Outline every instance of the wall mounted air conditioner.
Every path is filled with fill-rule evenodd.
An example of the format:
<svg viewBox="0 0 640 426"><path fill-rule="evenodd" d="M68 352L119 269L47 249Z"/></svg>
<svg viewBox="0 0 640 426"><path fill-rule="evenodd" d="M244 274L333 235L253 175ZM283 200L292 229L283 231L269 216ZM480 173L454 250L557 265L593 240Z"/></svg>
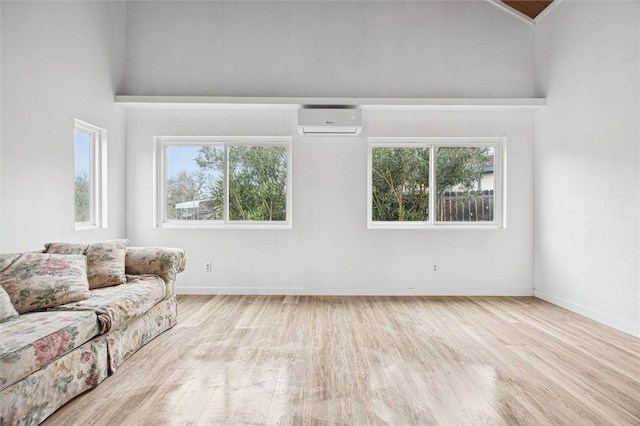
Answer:
<svg viewBox="0 0 640 426"><path fill-rule="evenodd" d="M362 112L360 109L352 108L302 108L298 110L298 130L301 135L327 135L340 136L357 135L361 133Z"/></svg>

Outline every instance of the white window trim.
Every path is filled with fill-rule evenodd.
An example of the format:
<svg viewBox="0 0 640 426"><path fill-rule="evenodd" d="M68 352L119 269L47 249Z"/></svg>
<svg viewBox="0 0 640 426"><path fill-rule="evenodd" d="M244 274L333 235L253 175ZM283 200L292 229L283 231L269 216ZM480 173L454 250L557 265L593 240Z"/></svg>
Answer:
<svg viewBox="0 0 640 426"><path fill-rule="evenodd" d="M506 229L506 165L507 143L506 137L369 137L367 153L367 229L439 230L489 230ZM408 221L404 222L386 221L372 221L372 213L372 152L374 148L386 147L391 148L411 148L422 147L430 149L429 180L430 191L435 191L435 154L437 147L494 147L494 195L495 199L494 220L490 222L455 222L435 221L435 203L430 201L429 206L429 215L430 221ZM430 192L430 200L435 200L435 192Z"/></svg>
<svg viewBox="0 0 640 426"><path fill-rule="evenodd" d="M154 179L153 222L155 228L196 229L292 229L292 138L288 136L154 136ZM166 199L167 194L166 181L166 150L167 146L185 145L230 146L242 144L257 146L285 146L287 150L287 178L286 221L271 222L267 221L240 221L228 220L229 207L228 202L228 165L225 160L224 209L225 219L214 221L201 220L199 221L167 220Z"/></svg>
<svg viewBox="0 0 640 426"><path fill-rule="evenodd" d="M107 131L103 129L75 118L74 123L74 130L80 130L91 135L91 152L90 156L91 168L90 172L91 186L91 198L90 202L91 212L91 218L90 222L75 222L75 230L79 231L106 228L108 227L107 216L107 184L108 180L107 175Z"/></svg>

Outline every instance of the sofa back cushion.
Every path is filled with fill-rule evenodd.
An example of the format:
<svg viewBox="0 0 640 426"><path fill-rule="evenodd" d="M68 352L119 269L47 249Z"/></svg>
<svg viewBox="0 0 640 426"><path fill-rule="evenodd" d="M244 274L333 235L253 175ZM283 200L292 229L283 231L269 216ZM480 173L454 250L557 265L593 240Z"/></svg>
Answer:
<svg viewBox="0 0 640 426"><path fill-rule="evenodd" d="M18 313L12 303L9 296L6 292L3 287L0 286L0 323L7 320L17 317Z"/></svg>
<svg viewBox="0 0 640 426"><path fill-rule="evenodd" d="M126 282L125 269L125 263L126 247L129 241L125 239L118 239L89 244L81 244L57 242L53 243L47 243L45 247L46 253L52 253L86 255L87 259L87 273L89 284L89 288L93 289L122 284Z"/></svg>
<svg viewBox="0 0 640 426"><path fill-rule="evenodd" d="M39 310L91 298L92 294L89 289L86 270L86 257L82 255L65 255L45 253L24 253L18 254L0 255L0 285L5 290L16 310L21 313Z"/></svg>

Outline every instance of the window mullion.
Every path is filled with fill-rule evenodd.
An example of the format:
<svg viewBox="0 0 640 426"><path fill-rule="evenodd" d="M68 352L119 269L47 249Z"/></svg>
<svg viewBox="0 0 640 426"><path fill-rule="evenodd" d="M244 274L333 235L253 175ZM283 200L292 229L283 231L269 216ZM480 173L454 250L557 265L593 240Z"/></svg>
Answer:
<svg viewBox="0 0 640 426"><path fill-rule="evenodd" d="M224 144L224 162L223 167L224 171L223 188L223 221L228 222L230 217L229 212L229 148L228 144Z"/></svg>
<svg viewBox="0 0 640 426"><path fill-rule="evenodd" d="M102 207L103 205L102 192L103 186L107 183L102 178L102 165L101 163L103 159L102 148L102 142L103 136L99 130L92 131L91 160L93 164L93 188L91 210L92 208L92 214L93 226L104 225L102 221Z"/></svg>
<svg viewBox="0 0 640 426"><path fill-rule="evenodd" d="M93 207L95 211L93 215L95 221L94 225L102 223L101 219L102 191L102 186L104 183L102 182L101 157L101 136L97 132L91 137L95 138L95 142L91 145L94 151L92 154L92 159L94 162L95 177L96 185L95 184Z"/></svg>
<svg viewBox="0 0 640 426"><path fill-rule="evenodd" d="M161 150L161 161L159 165L159 169L161 172L161 180L162 184L160 196L161 208L160 207L161 217L161 223L168 221L169 214L167 210L168 196L168 164L167 158L168 154L168 144L163 144Z"/></svg>
<svg viewBox="0 0 640 426"><path fill-rule="evenodd" d="M98 190L98 186L96 180L96 151L95 147L96 139L96 135L92 132L90 132L89 160L90 162L89 178L90 182L89 183L90 190L89 199L89 222L91 226L96 226L96 211L95 207L96 203L96 191Z"/></svg>
<svg viewBox="0 0 640 426"><path fill-rule="evenodd" d="M429 161L429 224L432 225L436 222L436 187L436 149L435 145L430 145Z"/></svg>
<svg viewBox="0 0 640 426"><path fill-rule="evenodd" d="M495 179L494 188L495 186L494 195L494 205L499 206L499 208L493 208L498 213L494 215L494 222L502 226L506 226L505 221L506 195L506 184L505 180L506 176L505 166L506 164L505 160L506 156L506 143L503 142L502 149L497 145L493 145L494 151L494 181Z"/></svg>

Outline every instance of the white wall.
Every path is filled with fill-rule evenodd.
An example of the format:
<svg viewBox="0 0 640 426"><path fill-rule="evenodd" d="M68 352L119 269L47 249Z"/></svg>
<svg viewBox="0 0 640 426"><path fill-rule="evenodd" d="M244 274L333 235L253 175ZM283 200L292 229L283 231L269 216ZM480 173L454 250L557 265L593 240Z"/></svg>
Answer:
<svg viewBox="0 0 640 426"><path fill-rule="evenodd" d="M531 97L534 91L533 42L533 27L486 1L350 1L334 1L150 2L131 2L128 6L127 42L128 46L127 76L123 94L152 95L387 97Z"/></svg>
<svg viewBox="0 0 640 426"><path fill-rule="evenodd" d="M532 200L533 112L365 112L363 136L354 138L303 137L296 135L296 111L236 111L129 111L127 123L127 175L128 235L134 245L182 246L188 253L189 265L178 281L178 291L184 293L221 293L372 294L470 294L531 295L533 286L533 207ZM366 136L504 136L508 137L508 230L448 231L366 230L367 160ZM207 230L153 229L152 224L153 135L287 135L294 134L292 150L293 176L293 230ZM204 273L204 263L213 261L213 273ZM430 271L433 264L438 264L439 272Z"/></svg>
<svg viewBox="0 0 640 426"><path fill-rule="evenodd" d="M1 231L4 251L38 250L46 242L51 240L88 241L125 236L125 111L113 103L113 96L124 78L126 18L126 4L118 2L2 2L2 154L2 204L0 209L3 219ZM109 228L104 230L74 232L73 145L74 118L78 118L108 130L109 182Z"/></svg>
<svg viewBox="0 0 640 426"><path fill-rule="evenodd" d="M517 194L509 199L509 229L505 231L367 231L366 226L366 139L314 139L295 136L293 146L293 230L181 230L152 228L152 135L295 135L295 111L230 111L129 111L127 119L127 187L128 235L133 244L185 247L191 260L178 285L181 292L388 294L531 294L533 286L532 113L417 112L365 113L365 135L452 136L510 136L509 157L517 166L509 170L509 190ZM127 71L123 94L162 95L383 97L530 97L534 94L533 27L485 1L367 2L257 2L130 2L127 11ZM206 261L213 261L213 273L203 272ZM439 264L439 273L430 272L432 263Z"/></svg>
<svg viewBox="0 0 640 426"><path fill-rule="evenodd" d="M640 335L639 217L640 75L640 1L604 1L584 2L564 0L535 27L535 45L539 95L547 97L547 107L537 113L535 123L535 295L633 334Z"/></svg>

